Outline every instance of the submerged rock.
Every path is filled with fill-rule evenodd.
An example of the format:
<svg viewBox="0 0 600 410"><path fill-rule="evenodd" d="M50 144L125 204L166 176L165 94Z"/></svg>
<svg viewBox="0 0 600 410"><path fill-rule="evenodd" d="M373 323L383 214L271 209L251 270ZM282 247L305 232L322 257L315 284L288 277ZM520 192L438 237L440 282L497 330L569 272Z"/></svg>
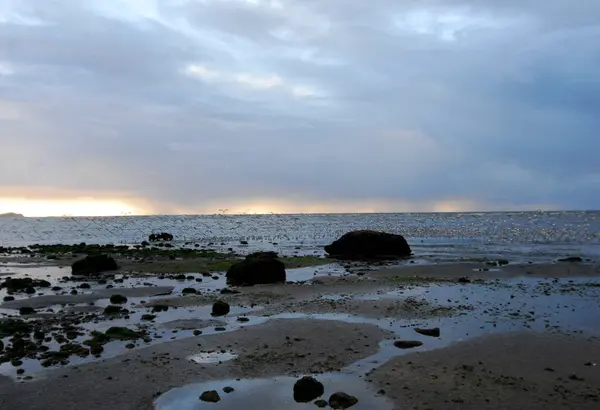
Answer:
<svg viewBox="0 0 600 410"><path fill-rule="evenodd" d="M420 341L406 341L400 340L394 342L394 346L401 349L408 349L418 347L423 345L424 344Z"/></svg>
<svg viewBox="0 0 600 410"><path fill-rule="evenodd" d="M350 395L343 392L336 392L330 396L329 401L329 406L335 409L346 409L351 407L358 403L358 399L355 397Z"/></svg>
<svg viewBox="0 0 600 410"><path fill-rule="evenodd" d="M236 286L277 283L286 281L286 275L284 263L277 259L277 253L273 252L259 252L247 255L244 261L234 264L227 272L226 276L228 284Z"/></svg>
<svg viewBox="0 0 600 410"><path fill-rule="evenodd" d="M324 247L325 251L332 257L339 259L352 260L392 259L407 258L412 255L411 249L405 238L401 235L394 234L369 230L360 230L347 233L331 244Z"/></svg>
<svg viewBox="0 0 600 410"><path fill-rule="evenodd" d="M428 329L424 328L415 328L415 331L420 334L427 336L434 337L440 337L441 332L439 328L432 328Z"/></svg>
<svg viewBox="0 0 600 410"><path fill-rule="evenodd" d="M230 307L228 303L223 301L218 301L213 304L211 315L214 316L222 316L228 314L230 311Z"/></svg>
<svg viewBox="0 0 600 410"><path fill-rule="evenodd" d="M142 337L141 333L139 333L125 327L110 327L105 333L106 336L111 339L128 340L133 340L138 339Z"/></svg>
<svg viewBox="0 0 600 410"><path fill-rule="evenodd" d="M8 292L18 293L19 292L23 292L31 294L35 292L35 287L43 288L47 288L51 286L51 283L45 280L36 279L28 278L9 278L0 283L0 289L6 288Z"/></svg>
<svg viewBox="0 0 600 410"><path fill-rule="evenodd" d="M234 388L227 386L223 388L223 391L227 394L229 394L233 392L234 390Z"/></svg>
<svg viewBox="0 0 600 410"><path fill-rule="evenodd" d="M305 376L295 382L293 389L294 401L301 403L307 403L312 401L316 399L324 394L324 388L323 384L314 378L309 376Z"/></svg>
<svg viewBox="0 0 600 410"><path fill-rule="evenodd" d="M215 403L220 401L220 397L217 391L213 390L209 391L207 391L203 392L199 398L201 401Z"/></svg>
<svg viewBox="0 0 600 410"><path fill-rule="evenodd" d="M97 255L89 255L84 258L73 263L71 267L73 275L91 275L108 271L113 271L119 268L116 262L112 257L102 254Z"/></svg>

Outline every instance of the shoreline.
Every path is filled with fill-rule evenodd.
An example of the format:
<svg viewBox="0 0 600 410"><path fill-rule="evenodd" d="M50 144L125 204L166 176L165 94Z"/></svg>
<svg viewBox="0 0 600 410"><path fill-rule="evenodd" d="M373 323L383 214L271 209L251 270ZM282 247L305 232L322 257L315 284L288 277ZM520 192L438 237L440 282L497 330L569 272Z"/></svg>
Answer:
<svg viewBox="0 0 600 410"><path fill-rule="evenodd" d="M528 361L527 346L539 346L537 363L548 362L564 380L553 381L567 398L585 409L598 403L590 386L599 381L590 369L575 369L583 381L568 379L568 364L555 360L556 352L568 348L574 363L584 360L582 351L592 352L586 362L600 362L600 352L589 350L589 339L597 336L599 315L592 310L600 295L600 265L593 262L507 265L493 267L480 262L456 263L435 265L369 266L357 262L288 269L288 281L296 275L304 279L293 283L238 288L237 294L220 294L225 285L222 273L201 282L156 278L156 274L131 277L109 289L96 285L73 296L37 296L0 304L0 313L36 302L56 310L37 320L57 320L78 308L95 308L98 312L76 313L94 318L88 323L81 323L83 331L117 325L145 326L152 342L134 341L132 350L124 347L126 342L110 342L104 357L81 359L72 356L70 365L23 373L18 379L0 376L0 407L75 409L90 405L98 409L150 409L155 399L173 388L210 380L243 379L260 379L318 373L332 384L339 376L350 377L357 394L377 396L378 389L387 390L379 405L410 406L441 408L498 408L481 401L486 394L505 404L518 408L525 403L546 403L541 394L547 380L546 371L510 373L492 357L500 348L509 362ZM129 320L121 316L108 320L101 313L108 296L125 292L130 300L123 306L131 311ZM486 377L475 367L473 381L453 359L470 356L489 364L494 376ZM217 354L224 350L236 356L231 360L199 365L188 360L193 351ZM230 303L233 312L221 318L210 317L210 305L218 299ZM392 346L395 339L422 341L423 346L405 351ZM419 327L440 327L441 338L418 335L413 329ZM141 314L149 314L155 306L170 306L149 323L140 322ZM456 392L447 393L449 380L468 378ZM395 395L388 383L410 387L410 394ZM202 291L195 295L181 296L181 290L187 285ZM516 384L496 388L503 375ZM61 284L66 290L82 283L69 281ZM125 371L135 375L129 380L118 376ZM151 296L171 288L169 296ZM444 395L460 401L446 403ZM27 266L22 274L36 270ZM366 388L362 380L373 380ZM399 373L398 368L415 370ZM470 282L458 283L465 276ZM215 331L221 325L226 331ZM200 335L191 334L201 328Z"/></svg>

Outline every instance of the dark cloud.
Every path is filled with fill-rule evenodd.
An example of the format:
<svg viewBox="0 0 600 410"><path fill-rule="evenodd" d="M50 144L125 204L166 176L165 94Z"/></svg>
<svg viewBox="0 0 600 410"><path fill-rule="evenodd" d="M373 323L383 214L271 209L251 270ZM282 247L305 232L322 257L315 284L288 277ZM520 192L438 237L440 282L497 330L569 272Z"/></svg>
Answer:
<svg viewBox="0 0 600 410"><path fill-rule="evenodd" d="M0 194L15 186L34 192L49 186L57 192L83 192L137 199L156 211L203 210L212 205L224 208L249 200L290 200L307 208L314 203L374 202L418 206L453 201L484 208L542 206L565 208L598 208L600 171L597 164L600 99L599 5L590 1L575 7L563 1L383 1L378 2L253 0L167 0L154 2L9 0L0 10Z"/></svg>

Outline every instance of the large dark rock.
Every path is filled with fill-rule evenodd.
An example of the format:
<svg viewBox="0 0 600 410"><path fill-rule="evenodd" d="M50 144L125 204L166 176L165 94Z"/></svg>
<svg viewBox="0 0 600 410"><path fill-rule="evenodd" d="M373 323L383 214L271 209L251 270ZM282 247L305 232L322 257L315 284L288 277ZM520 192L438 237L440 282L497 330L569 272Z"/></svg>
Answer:
<svg viewBox="0 0 600 410"><path fill-rule="evenodd" d="M154 233L150 234L148 239L150 242L165 241L172 241L174 238L172 234L166 232L163 232L159 233Z"/></svg>
<svg viewBox="0 0 600 410"><path fill-rule="evenodd" d="M112 257L102 254L97 255L89 255L82 259L77 261L72 264L72 275L91 275L107 271L113 271L119 268L117 263Z"/></svg>
<svg viewBox="0 0 600 410"><path fill-rule="evenodd" d="M310 402L316 399L324 394L324 387L322 383L318 381L314 378L309 376L305 376L295 382L293 389L294 397L295 402L305 403Z"/></svg>
<svg viewBox="0 0 600 410"><path fill-rule="evenodd" d="M226 275L228 284L237 286L286 282L286 275L284 263L277 259L277 253L273 252L257 252L246 257L244 261L235 264L228 270Z"/></svg>
<svg viewBox="0 0 600 410"><path fill-rule="evenodd" d="M214 316L222 316L226 315L230 312L230 308L229 304L223 301L218 301L213 304L211 315Z"/></svg>
<svg viewBox="0 0 600 410"><path fill-rule="evenodd" d="M361 230L347 233L331 244L324 247L325 251L332 257L339 259L352 260L391 259L405 258L410 257L412 253L409 245L404 237L400 235L368 230Z"/></svg>

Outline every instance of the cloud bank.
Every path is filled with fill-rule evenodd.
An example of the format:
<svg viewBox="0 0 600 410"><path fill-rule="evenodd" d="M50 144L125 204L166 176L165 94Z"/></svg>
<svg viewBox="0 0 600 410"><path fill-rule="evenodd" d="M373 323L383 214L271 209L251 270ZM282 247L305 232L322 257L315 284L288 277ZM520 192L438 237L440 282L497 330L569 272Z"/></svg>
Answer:
<svg viewBox="0 0 600 410"><path fill-rule="evenodd" d="M561 209L597 209L600 202L600 167L596 158L600 148L600 41L600 2L571 3L560 0L447 1L376 0L372 2L340 0L61 0L4 0L0 12L0 198L65 199L88 197L125 201L143 212L170 213L212 212L218 209L282 211L371 211L556 208Z"/></svg>

